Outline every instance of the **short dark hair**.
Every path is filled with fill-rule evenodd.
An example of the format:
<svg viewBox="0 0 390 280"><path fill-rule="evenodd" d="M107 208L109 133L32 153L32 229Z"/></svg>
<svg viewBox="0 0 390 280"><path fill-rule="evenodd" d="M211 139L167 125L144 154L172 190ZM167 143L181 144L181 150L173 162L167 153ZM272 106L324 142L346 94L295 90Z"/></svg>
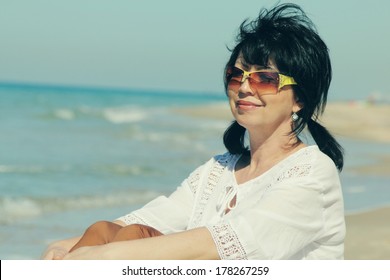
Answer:
<svg viewBox="0 0 390 280"><path fill-rule="evenodd" d="M304 107L297 113L299 118L292 133L298 135L307 125L312 136L321 150L331 158L340 171L343 166L343 149L326 129L317 122L318 117L322 114L326 106L328 91L332 76L332 71L328 48L318 34L314 25L301 8L295 4L281 4L269 10L262 9L257 19L253 21L245 20L240 27L236 45L231 51L231 55L225 67L225 74L228 67L234 65L240 53L242 54L245 62L249 64L268 66L271 59L280 72L294 78L297 84L292 86L296 100ZM241 127L236 121L225 131L224 142L227 149L232 153L247 153L248 149L244 144L245 128ZM225 77L224 82L227 94L227 81Z"/></svg>

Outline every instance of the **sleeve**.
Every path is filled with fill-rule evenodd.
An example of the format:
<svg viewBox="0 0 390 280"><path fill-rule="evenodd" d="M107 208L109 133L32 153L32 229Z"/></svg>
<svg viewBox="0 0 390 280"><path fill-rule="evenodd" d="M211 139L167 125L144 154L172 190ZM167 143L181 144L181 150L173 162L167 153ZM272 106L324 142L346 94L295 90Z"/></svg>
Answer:
<svg viewBox="0 0 390 280"><path fill-rule="evenodd" d="M294 259L304 248L324 235L325 227L324 217L326 216L327 208L339 202L341 197L337 195L340 186L338 180L327 178L319 176L308 176L311 178L296 178L288 179L271 187L262 198L244 211L234 213L234 211L218 224L207 226L217 246L221 259ZM343 213L340 207L335 219L343 219Z"/></svg>
<svg viewBox="0 0 390 280"><path fill-rule="evenodd" d="M192 210L198 182L203 166L199 166L195 171L191 173L189 177L183 181L181 185L169 196L160 196L148 203L143 207L117 219L128 225L131 224L141 224L150 226L158 230L164 234L167 234L186 230Z"/></svg>

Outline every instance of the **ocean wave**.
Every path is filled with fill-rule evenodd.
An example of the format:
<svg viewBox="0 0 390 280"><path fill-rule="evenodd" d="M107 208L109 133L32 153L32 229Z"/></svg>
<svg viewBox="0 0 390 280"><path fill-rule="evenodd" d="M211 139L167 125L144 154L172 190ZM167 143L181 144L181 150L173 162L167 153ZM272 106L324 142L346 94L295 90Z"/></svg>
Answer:
<svg viewBox="0 0 390 280"><path fill-rule="evenodd" d="M72 121L77 120L81 118L90 118L103 119L114 124L133 123L141 121L147 118L147 114L135 106L105 107L107 108L95 108L86 106L82 106L77 108L58 108L42 116L47 119L54 119L68 121Z"/></svg>
<svg viewBox="0 0 390 280"><path fill-rule="evenodd" d="M106 195L84 196L74 197L48 198L26 197L17 198L5 197L0 197L0 219L0 224L11 224L24 219L31 219L49 213L66 211L71 210L78 210L99 208L108 207L112 207L124 205L133 206L143 204L162 194L154 191L136 191L132 191Z"/></svg>
<svg viewBox="0 0 390 280"><path fill-rule="evenodd" d="M140 141L157 142L165 142L168 144L175 143L179 144L192 143L194 138L190 138L188 134L171 132L167 131L169 132L145 132L143 133L141 132L134 136L134 138Z"/></svg>
<svg viewBox="0 0 390 280"><path fill-rule="evenodd" d="M72 120L76 118L76 112L72 110L68 109L58 109L54 111L54 117L63 120Z"/></svg>
<svg viewBox="0 0 390 280"><path fill-rule="evenodd" d="M140 110L135 107L130 107L124 106L126 107L117 107L104 109L103 114L104 118L109 121L116 124L138 122L145 119L147 117L146 113Z"/></svg>
<svg viewBox="0 0 390 280"><path fill-rule="evenodd" d="M345 191L350 194L352 194L363 193L367 191L367 188L364 186L361 185L357 186L353 186L347 187Z"/></svg>
<svg viewBox="0 0 390 280"><path fill-rule="evenodd" d="M79 173L88 174L106 174L115 175L134 176L155 174L158 170L149 166L130 165L124 164L112 164L90 165L81 166L77 165L67 164L61 165L52 165L48 166L40 165L0 165L0 173L7 174L29 174L33 175L38 174L45 174L74 173L81 174Z"/></svg>
<svg viewBox="0 0 390 280"><path fill-rule="evenodd" d="M71 167L67 165L55 166L32 165L0 165L0 173L9 173L28 174L49 173L56 172L60 172L69 171Z"/></svg>
<svg viewBox="0 0 390 280"><path fill-rule="evenodd" d="M158 171L154 168L146 166L131 165L119 164L114 164L112 165L103 165L97 166L92 168L92 171L101 173L105 173L109 174L118 175L132 176L149 175L154 174Z"/></svg>

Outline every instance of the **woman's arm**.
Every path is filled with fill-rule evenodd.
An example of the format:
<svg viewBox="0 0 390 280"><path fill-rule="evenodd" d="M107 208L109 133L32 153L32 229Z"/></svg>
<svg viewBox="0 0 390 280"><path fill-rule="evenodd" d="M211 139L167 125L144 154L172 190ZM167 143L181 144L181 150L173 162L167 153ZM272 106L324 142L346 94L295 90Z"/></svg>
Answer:
<svg viewBox="0 0 390 280"><path fill-rule="evenodd" d="M63 259L89 259L93 260L102 259L123 259L144 260L148 259L155 260L169 259L173 260L184 259L219 259L219 255L216 246L208 229L204 227L178 233L143 239L129 241L115 242L104 245L80 248L71 253L67 254Z"/></svg>

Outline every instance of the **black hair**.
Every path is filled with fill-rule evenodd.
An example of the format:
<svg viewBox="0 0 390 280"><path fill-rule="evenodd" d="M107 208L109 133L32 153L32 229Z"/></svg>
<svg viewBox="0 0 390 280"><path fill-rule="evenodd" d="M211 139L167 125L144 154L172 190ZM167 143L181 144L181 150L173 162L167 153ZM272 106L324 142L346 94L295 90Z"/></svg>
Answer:
<svg viewBox="0 0 390 280"><path fill-rule="evenodd" d="M297 113L299 117L291 133L298 136L301 131L307 126L313 138L321 151L328 155L334 162L337 168L341 171L343 167L343 149L327 129L317 122L318 118L323 112L326 105L328 91L332 76L332 69L327 46L319 36L313 23L297 4L280 4L270 10L262 9L257 19L253 21L246 20L241 24L237 38L237 44L231 51L231 56L225 67L225 74L228 67L234 65L240 53L242 54L245 62L249 64L268 66L271 59L280 72L294 78L297 84L292 86L296 100L303 108ZM234 121L225 132L223 137L224 143L229 152L235 154L248 153L248 149L244 143L246 129ZM227 84L226 75L224 75L225 90L227 94Z"/></svg>

